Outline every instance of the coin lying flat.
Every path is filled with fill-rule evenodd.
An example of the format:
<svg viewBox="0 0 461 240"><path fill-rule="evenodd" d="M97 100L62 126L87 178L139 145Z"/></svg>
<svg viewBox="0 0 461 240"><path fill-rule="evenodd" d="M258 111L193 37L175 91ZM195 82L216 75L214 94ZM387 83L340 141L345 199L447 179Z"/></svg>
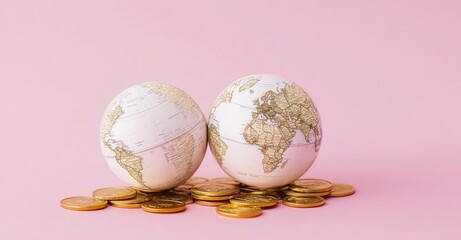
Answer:
<svg viewBox="0 0 461 240"><path fill-rule="evenodd" d="M214 196L223 196L236 194L240 191L239 187L233 185L218 183L203 183L205 184L195 185L191 192L197 195Z"/></svg>
<svg viewBox="0 0 461 240"><path fill-rule="evenodd" d="M191 190L194 186L195 185L183 184L171 189L170 188L170 192L174 194L181 195L186 195L186 196L190 195L191 191Z"/></svg>
<svg viewBox="0 0 461 240"><path fill-rule="evenodd" d="M290 186L291 190L299 192L323 192L330 191L333 187L332 183L328 181L320 179L299 179L290 184Z"/></svg>
<svg viewBox="0 0 461 240"><path fill-rule="evenodd" d="M220 183L232 185L236 185L236 186L240 185L240 182L239 182L233 178L231 177L222 177L218 178L215 178L210 180L210 182L215 183Z"/></svg>
<svg viewBox="0 0 461 240"><path fill-rule="evenodd" d="M141 193L138 192L135 198L124 200L115 200L109 201L109 204L115 207L124 208L140 208L142 204L142 203L146 202L150 200L150 198L147 194Z"/></svg>
<svg viewBox="0 0 461 240"><path fill-rule="evenodd" d="M283 193L288 196L303 197L310 197L319 196L323 197L324 196L328 196L331 192L332 191L320 192L310 192L312 193L306 192L299 192L287 190L286 189Z"/></svg>
<svg viewBox="0 0 461 240"><path fill-rule="evenodd" d="M163 200L169 200L178 201L182 202L186 204L190 204L193 203L193 200L191 196L189 195L180 195L172 193L165 193L167 194L154 195L151 199L156 201Z"/></svg>
<svg viewBox="0 0 461 240"><path fill-rule="evenodd" d="M66 198L61 200L60 205L64 208L70 210L84 211L97 210L102 209L106 207L108 203L104 200L99 200L84 196L78 196L76 197L72 197Z"/></svg>
<svg viewBox="0 0 461 240"><path fill-rule="evenodd" d="M193 193L191 194L192 198L200 200L209 201L221 201L228 200L234 198L235 195L217 196L212 196L200 195Z"/></svg>
<svg viewBox="0 0 461 240"><path fill-rule="evenodd" d="M206 178L200 177L196 177L194 176L190 178L183 184L194 185L195 185L208 182L209 180Z"/></svg>
<svg viewBox="0 0 461 240"><path fill-rule="evenodd" d="M347 196L351 195L355 193L355 188L352 186L347 184L337 183L333 183L333 188L329 196L332 197L340 197Z"/></svg>
<svg viewBox="0 0 461 240"><path fill-rule="evenodd" d="M204 206L215 206L213 207L220 206L225 204L229 204L229 201L225 200L227 201L207 201L195 199L194 202L197 204Z"/></svg>
<svg viewBox="0 0 461 240"><path fill-rule="evenodd" d="M283 199L282 203L287 206L291 207L302 208L308 208L321 206L325 204L325 199L321 197L308 197L304 198L298 197L288 196Z"/></svg>
<svg viewBox="0 0 461 240"><path fill-rule="evenodd" d="M243 189L241 190L252 191L262 191L273 192L282 191L289 188L289 186L274 187L270 188L261 188L249 186L245 186L241 188Z"/></svg>
<svg viewBox="0 0 461 240"><path fill-rule="evenodd" d="M149 201L142 204L142 209L147 212L158 213L172 213L184 211L186 207L184 203L179 201L165 200L160 200L158 201Z"/></svg>
<svg viewBox="0 0 461 240"><path fill-rule="evenodd" d="M277 205L278 201L276 197L268 195L254 195L247 194L243 195L238 195L234 197L236 198L230 199L230 203L241 205L255 205L261 207L261 208L266 207L271 207Z"/></svg>
<svg viewBox="0 0 461 240"><path fill-rule="evenodd" d="M93 196L95 199L104 200L123 200L132 198L136 197L137 191L131 188L120 188L111 187L107 188L103 188L93 191Z"/></svg>
<svg viewBox="0 0 461 240"><path fill-rule="evenodd" d="M251 205L246 206L244 205L231 204L233 203L229 204L222 205L216 208L216 212L220 215L228 217L239 218L247 218L256 217L262 214L262 210L259 206Z"/></svg>

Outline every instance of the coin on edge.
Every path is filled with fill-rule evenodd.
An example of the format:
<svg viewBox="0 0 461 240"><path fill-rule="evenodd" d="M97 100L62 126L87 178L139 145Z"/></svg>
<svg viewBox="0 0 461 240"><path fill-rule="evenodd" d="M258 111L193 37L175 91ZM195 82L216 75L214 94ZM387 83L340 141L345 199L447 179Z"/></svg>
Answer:
<svg viewBox="0 0 461 240"><path fill-rule="evenodd" d="M195 185L191 192L197 195L214 196L221 196L237 194L240 190L240 188L234 185L225 184L219 183L205 183L203 184Z"/></svg>
<svg viewBox="0 0 461 240"><path fill-rule="evenodd" d="M243 205L254 205L258 206L262 208L267 207L272 207L278 204L278 200L276 197L268 195L253 195L247 194L245 195L236 195L234 199L230 199L230 202L234 204Z"/></svg>
<svg viewBox="0 0 461 240"><path fill-rule="evenodd" d="M332 183L328 181L320 179L299 179L290 184L290 188L294 191L303 192L323 192L330 191L333 187Z"/></svg>
<svg viewBox="0 0 461 240"><path fill-rule="evenodd" d="M325 199L322 197L298 197L288 196L283 199L282 203L287 206L291 207L302 208L306 208L317 207L321 206L325 204Z"/></svg>
<svg viewBox="0 0 461 240"><path fill-rule="evenodd" d="M137 192L135 189L129 188L123 188L110 187L106 188L103 188L93 191L93 196L95 199L104 200L124 200L136 197Z"/></svg>
<svg viewBox="0 0 461 240"><path fill-rule="evenodd" d="M216 212L220 215L228 217L239 218L247 218L256 217L262 214L262 211L260 207L255 205L249 205L247 206L243 205L231 204L233 203L229 204L222 205L216 208Z"/></svg>
<svg viewBox="0 0 461 240"><path fill-rule="evenodd" d="M90 197L82 196L78 196L76 197L72 197L66 198L61 200L60 205L64 208L69 210L86 211L103 209L103 208L107 207L107 201L103 200L98 200Z"/></svg>
<svg viewBox="0 0 461 240"><path fill-rule="evenodd" d="M355 193L355 188L352 186L347 184L337 183L333 183L333 188L329 196L332 197L340 197L347 196L351 195Z"/></svg>
<svg viewBox="0 0 461 240"><path fill-rule="evenodd" d="M142 204L142 209L147 212L156 213L174 213L183 211L187 208L186 207L184 203L179 201L165 200L161 200L157 201L149 201Z"/></svg>

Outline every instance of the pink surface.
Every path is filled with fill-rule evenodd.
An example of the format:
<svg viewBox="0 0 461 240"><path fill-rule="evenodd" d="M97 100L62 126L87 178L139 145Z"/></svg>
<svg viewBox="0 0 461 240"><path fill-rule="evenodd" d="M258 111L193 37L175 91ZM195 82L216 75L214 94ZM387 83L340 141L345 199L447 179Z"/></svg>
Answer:
<svg viewBox="0 0 461 240"><path fill-rule="evenodd" d="M0 176L0 239L123 239L183 239L187 237L203 239L287 239L460 239L459 227L461 210L460 180L461 90L461 5L458 1L193 1L27 1L0 1L0 158L2 172ZM305 176L353 184L359 191L348 198L330 199L324 207L312 209L296 209L283 206L265 211L261 218L238 220L216 216L214 209L195 205L182 214L160 215L114 208L93 212L64 211L58 204L62 198L75 195L89 195L94 188L124 184L110 171L101 155L98 136L100 120L105 107L116 94L134 84L146 81L161 81L178 86L194 97L207 115L217 94L231 82L244 75L261 72L278 74L299 83L313 97L323 117L324 141L318 160ZM196 175L208 177L224 176L209 151Z"/></svg>

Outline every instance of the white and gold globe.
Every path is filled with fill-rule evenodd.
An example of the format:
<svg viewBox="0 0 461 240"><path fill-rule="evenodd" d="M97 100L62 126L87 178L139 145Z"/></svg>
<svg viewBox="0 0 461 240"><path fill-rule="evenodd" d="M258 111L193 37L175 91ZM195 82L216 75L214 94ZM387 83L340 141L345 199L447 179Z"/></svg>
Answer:
<svg viewBox="0 0 461 240"><path fill-rule="evenodd" d="M279 76L267 74L256 74L244 77L234 82L221 92L211 109L208 124L208 137L211 150L215 158L223 170L228 174L244 184L260 188L268 188L282 186L290 183L302 176L314 162L318 154L322 138L322 131L320 118L317 110L312 100L304 90L292 82Z"/></svg>
<svg viewBox="0 0 461 240"><path fill-rule="evenodd" d="M106 109L101 123L100 134L100 140L102 152L111 170L122 180L136 189L147 191L159 191L171 188L181 184L191 177L200 165L205 155L207 143L207 125L202 111L193 99L179 88L167 84L152 82L147 82L130 87L115 97Z"/></svg>

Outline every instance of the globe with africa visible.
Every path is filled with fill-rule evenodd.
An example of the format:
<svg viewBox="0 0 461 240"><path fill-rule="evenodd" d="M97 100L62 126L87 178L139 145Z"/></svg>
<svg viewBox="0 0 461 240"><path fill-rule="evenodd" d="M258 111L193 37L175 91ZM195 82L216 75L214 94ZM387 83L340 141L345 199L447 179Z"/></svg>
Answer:
<svg viewBox="0 0 461 240"><path fill-rule="evenodd" d="M304 90L294 83L279 76L267 74L254 74L242 78L232 83L220 93L213 105L209 116L208 127L208 137L211 150L216 160L224 171L230 176L247 185L262 188L279 187L290 183L302 176L314 162L318 154L321 145L322 135L321 121L317 109L312 100Z"/></svg>
<svg viewBox="0 0 461 240"><path fill-rule="evenodd" d="M107 107L102 119L100 131L100 143L102 152L109 166L118 177L134 188L145 191L160 191L180 185L193 175L201 163L206 152L207 140L207 125L201 109L191 97L178 88L168 84L152 82L147 82L130 87L115 97Z"/></svg>

